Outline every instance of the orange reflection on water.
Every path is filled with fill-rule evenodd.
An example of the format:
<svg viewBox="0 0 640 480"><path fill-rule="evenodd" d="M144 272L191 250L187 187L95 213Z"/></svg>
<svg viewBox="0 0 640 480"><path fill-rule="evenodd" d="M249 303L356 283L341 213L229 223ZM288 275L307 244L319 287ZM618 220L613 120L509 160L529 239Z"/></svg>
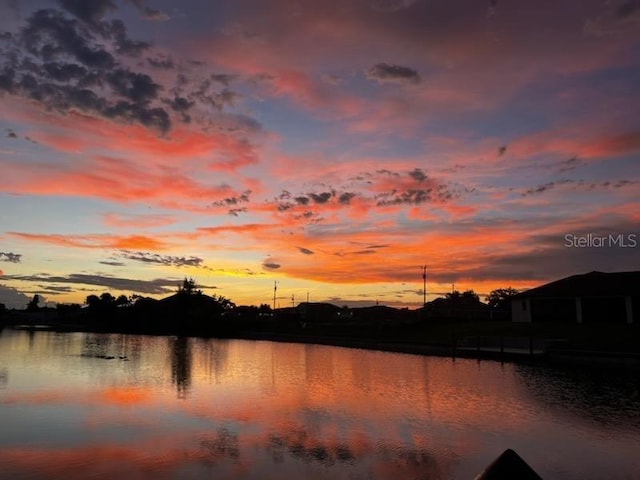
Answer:
<svg viewBox="0 0 640 480"><path fill-rule="evenodd" d="M0 412L13 433L31 429L32 439L12 433L0 448L0 479L21 475L29 479L98 476L106 478L203 478L255 478L255 472L264 472L263 478L377 478L471 478L503 448L517 446L536 461L547 458L542 449L564 435L579 443L581 452L596 448L572 432L572 423L558 427L558 415L530 398L531 381L525 382L515 365L416 356L315 345L262 342L84 334L68 337L42 332L30 337L23 332L11 332L8 344L12 352L3 366L8 371L6 388L0 391ZM619 449L620 464L624 464L628 449ZM576 458L570 450L563 451L564 458ZM0 336L0 347L4 346L6 332Z"/></svg>
<svg viewBox="0 0 640 480"><path fill-rule="evenodd" d="M115 386L106 389L98 393L105 403L109 403L123 406L130 405L149 403L153 397L153 394L150 390L137 387L125 387Z"/></svg>

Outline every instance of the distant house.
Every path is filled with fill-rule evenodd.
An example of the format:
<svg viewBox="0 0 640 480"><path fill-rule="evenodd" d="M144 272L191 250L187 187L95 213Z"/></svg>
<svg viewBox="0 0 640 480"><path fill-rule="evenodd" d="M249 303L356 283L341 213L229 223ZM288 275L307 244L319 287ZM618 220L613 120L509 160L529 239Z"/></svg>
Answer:
<svg viewBox="0 0 640 480"><path fill-rule="evenodd" d="M490 309L488 305L480 301L477 297L470 296L468 297L459 296L452 298L446 298L440 297L433 300L425 305L425 313L428 318L453 320L474 321L488 320L490 317Z"/></svg>
<svg viewBox="0 0 640 480"><path fill-rule="evenodd" d="M340 307L327 303L301 302L296 308L296 310L304 322L317 323L326 323L334 321L338 312L340 311Z"/></svg>
<svg viewBox="0 0 640 480"><path fill-rule="evenodd" d="M574 275L525 291L514 296L511 301L512 313L512 321L517 322L599 323L631 323L638 322L640 318L640 271L606 273L594 271L586 274Z"/></svg>

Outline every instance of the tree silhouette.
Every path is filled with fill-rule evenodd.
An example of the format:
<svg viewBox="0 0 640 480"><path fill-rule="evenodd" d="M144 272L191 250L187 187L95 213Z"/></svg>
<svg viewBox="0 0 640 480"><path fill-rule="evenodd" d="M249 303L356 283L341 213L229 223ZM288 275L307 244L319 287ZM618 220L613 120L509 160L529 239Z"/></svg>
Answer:
<svg viewBox="0 0 640 480"><path fill-rule="evenodd" d="M479 297L473 290L467 290L461 293L460 291L456 290L448 293L444 296L448 302L452 304L476 304L480 302Z"/></svg>
<svg viewBox="0 0 640 480"><path fill-rule="evenodd" d="M507 288L496 289L492 291L486 296L486 300L488 304L491 308L506 308L509 306L511 298L519 292L511 287Z"/></svg>
<svg viewBox="0 0 640 480"><path fill-rule="evenodd" d="M118 306L126 306L130 304L130 300L126 295L121 295L117 298L107 291L99 296L95 295L90 295L86 297L86 303L90 311L101 315L104 314L113 314Z"/></svg>
<svg viewBox="0 0 640 480"><path fill-rule="evenodd" d="M100 301L102 305L107 306L111 304L114 304L116 299L113 295L107 292L106 292L100 295Z"/></svg>
<svg viewBox="0 0 640 480"><path fill-rule="evenodd" d="M41 300L41 299L40 295L36 294L35 294L30 302L28 303L27 308L28 311L35 311L39 309L39 304Z"/></svg>
<svg viewBox="0 0 640 480"><path fill-rule="evenodd" d="M89 308L93 309L98 307L101 303L101 298L96 295L89 295L88 297L87 295L85 302Z"/></svg>
<svg viewBox="0 0 640 480"><path fill-rule="evenodd" d="M119 295L116 300L115 298L115 303L117 306L121 306L130 305L131 303L131 299L130 299L125 295Z"/></svg>
<svg viewBox="0 0 640 480"><path fill-rule="evenodd" d="M223 296L219 295L213 295L212 298L214 299L218 306L219 310L226 311L224 310L229 310L235 308L236 304L229 299Z"/></svg>
<svg viewBox="0 0 640 480"><path fill-rule="evenodd" d="M197 295L201 295L202 291L197 288L198 286L193 278L185 278L181 286L178 287L178 294L188 296Z"/></svg>

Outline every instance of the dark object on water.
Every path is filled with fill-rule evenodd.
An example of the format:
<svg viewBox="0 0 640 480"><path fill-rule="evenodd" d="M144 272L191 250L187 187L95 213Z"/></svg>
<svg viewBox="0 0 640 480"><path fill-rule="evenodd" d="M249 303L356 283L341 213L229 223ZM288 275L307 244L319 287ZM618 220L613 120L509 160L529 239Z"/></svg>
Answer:
<svg viewBox="0 0 640 480"><path fill-rule="evenodd" d="M543 480L513 449L507 449L492 463L486 468L484 472L477 476L475 480Z"/></svg>

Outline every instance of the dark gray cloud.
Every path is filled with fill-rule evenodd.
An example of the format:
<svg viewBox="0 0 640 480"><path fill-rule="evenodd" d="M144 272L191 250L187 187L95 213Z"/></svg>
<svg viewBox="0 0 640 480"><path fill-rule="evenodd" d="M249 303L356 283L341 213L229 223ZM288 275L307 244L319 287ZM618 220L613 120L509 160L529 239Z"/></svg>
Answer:
<svg viewBox="0 0 640 480"><path fill-rule="evenodd" d="M150 76L146 74L134 72L123 69L115 69L107 74L105 77L106 82L112 89L115 94L126 99L137 103L146 104L157 98L160 86L152 80Z"/></svg>
<svg viewBox="0 0 640 480"><path fill-rule="evenodd" d="M172 57L167 55L159 55L152 58L147 58L146 60L148 64L156 68L166 70L171 70L177 67ZM186 78L185 76L180 78Z"/></svg>
<svg viewBox="0 0 640 480"><path fill-rule="evenodd" d="M331 254L335 256L342 257L354 255L369 255L377 253L376 246L370 246L357 250L353 250L345 251L341 250L339 251L331 252ZM354 242L349 242L352 243L358 243Z"/></svg>
<svg viewBox="0 0 640 480"><path fill-rule="evenodd" d="M143 280L87 274L72 274L65 276L54 276L46 274L38 274L36 275L12 275L4 276L5 279L41 283L70 284L87 285L103 287L108 289L130 291L135 293L152 294L163 294L174 292L180 280L173 278L169 279L163 278L148 280Z"/></svg>
<svg viewBox="0 0 640 480"><path fill-rule="evenodd" d="M575 170L578 166L581 166L584 162L580 160L577 156L575 156L563 161L559 164L559 172L562 172L561 173Z"/></svg>
<svg viewBox="0 0 640 480"><path fill-rule="evenodd" d="M142 11L144 19L155 21L166 21L170 19L170 16L166 12L146 6Z"/></svg>
<svg viewBox="0 0 640 480"><path fill-rule="evenodd" d="M356 196L365 202L379 206L400 205L417 205L428 202L443 204L471 191L455 184L442 183L430 176L420 168L416 168L402 173L385 169L379 169L373 172L365 172L348 178L346 185L333 187L320 183L321 190L297 195L285 190L275 198L275 205L279 212L293 211L294 218L310 220L316 223L323 220L319 212L308 211L301 215L298 207L306 207L312 205L320 209L326 205L348 207ZM407 175L412 181L407 181ZM357 191L359 186L361 190Z"/></svg>
<svg viewBox="0 0 640 480"><path fill-rule="evenodd" d="M300 214L294 215L293 219L300 220L304 220L308 222L309 223L315 224L320 222L324 219L323 218L319 213L312 211L307 210Z"/></svg>
<svg viewBox="0 0 640 480"><path fill-rule="evenodd" d="M162 255L146 252L134 252L124 251L119 255L123 258L134 261L145 263L157 264L166 266L183 267L185 266L203 268L204 266L204 259L195 256L185 257Z"/></svg>
<svg viewBox="0 0 640 480"><path fill-rule="evenodd" d="M245 213L247 212L247 208L246 207L242 207L240 208L232 208L228 210L228 213L229 215L237 217L240 213Z"/></svg>
<svg viewBox="0 0 640 480"><path fill-rule="evenodd" d="M309 193L308 196L317 204L324 204L328 202L335 194L335 192L323 192L319 193Z"/></svg>
<svg viewBox="0 0 640 480"><path fill-rule="evenodd" d="M74 60L90 68L109 69L113 67L115 63L114 56L95 40L95 31L73 19L69 19L57 10L47 9L34 12L27 20L18 37L21 46L25 48L27 52L39 59L46 61L69 56Z"/></svg>
<svg viewBox="0 0 640 480"><path fill-rule="evenodd" d="M0 284L0 303L4 304L8 308L14 308L21 309L25 308L31 299L31 298L26 295L15 288Z"/></svg>
<svg viewBox="0 0 640 480"><path fill-rule="evenodd" d="M411 68L393 64L379 63L369 69L366 73L366 78L382 83L420 83L420 76L418 72Z"/></svg>
<svg viewBox="0 0 640 480"><path fill-rule="evenodd" d="M49 62L42 65L42 67L48 76L54 80L60 82L67 82L82 79L87 76L88 70L84 67L80 65L72 63L67 63L67 64L55 62Z"/></svg>
<svg viewBox="0 0 640 480"><path fill-rule="evenodd" d="M117 261L101 261L98 263L109 266L120 267L125 266L125 263Z"/></svg>
<svg viewBox="0 0 640 480"><path fill-rule="evenodd" d="M93 23L97 23L101 21L107 13L116 9L116 6L112 0L58 0L57 3L68 12L80 19L86 22Z"/></svg>
<svg viewBox="0 0 640 480"><path fill-rule="evenodd" d="M221 200L212 203L212 206L234 206L245 203L249 202L252 191L250 190L246 190L238 195L231 197L227 197Z"/></svg>
<svg viewBox="0 0 640 480"><path fill-rule="evenodd" d="M0 252L0 261L4 262L15 263L20 263L22 255L10 252Z"/></svg>
<svg viewBox="0 0 640 480"><path fill-rule="evenodd" d="M150 48L150 44L144 41L134 40L129 37L125 26L123 22L119 20L113 20L107 30L114 40L116 46L116 50L118 53L130 56L137 57Z"/></svg>
<svg viewBox="0 0 640 480"><path fill-rule="evenodd" d="M377 169L375 173L377 174L390 176L391 177L398 177L401 175L397 172L394 172L390 170L386 169Z"/></svg>
<svg viewBox="0 0 640 480"><path fill-rule="evenodd" d="M263 261L262 265L264 269L270 270L274 270L278 269L282 266L274 260L270 258L268 258Z"/></svg>
<svg viewBox="0 0 640 480"><path fill-rule="evenodd" d="M573 180L567 179L560 179L562 180L548 182L528 189L521 193L522 196L528 196L542 193L553 189L559 186L568 184L575 183Z"/></svg>
<svg viewBox="0 0 640 480"><path fill-rule="evenodd" d="M394 190L376 195L376 206L402 205L418 205L429 202L432 203L444 203L449 201L457 196L445 185L441 184L437 184L431 187L420 189L409 189L401 191Z"/></svg>
<svg viewBox="0 0 640 480"><path fill-rule="evenodd" d="M307 255L312 255L315 253L311 250L303 247L297 247L297 248L300 252L301 253Z"/></svg>
<svg viewBox="0 0 640 480"><path fill-rule="evenodd" d="M11 129L7 128L6 130L5 128L6 133L6 137L9 138L15 139L18 138L17 134Z"/></svg>
<svg viewBox="0 0 640 480"><path fill-rule="evenodd" d="M427 176L422 169L416 168L413 171L409 172L409 176L418 182L424 182L428 178Z"/></svg>
<svg viewBox="0 0 640 480"><path fill-rule="evenodd" d="M208 104L220 111L226 106L233 106L242 97L239 93L224 87L223 90L203 94L196 92L193 96L205 104Z"/></svg>
<svg viewBox="0 0 640 480"><path fill-rule="evenodd" d="M104 0L92 2L60 0L59 4L77 18L70 18L60 11L52 9L39 10L30 15L16 34L11 36L8 49L4 50L0 66L0 91L41 103L45 108L63 113L75 110L129 123L138 123L165 133L170 129L171 121L169 114L161 105L160 93L162 89L147 73L132 71L118 56L138 56L150 47L148 43L131 39L123 22L116 20L109 22L101 20L113 4Z"/></svg>
<svg viewBox="0 0 640 480"><path fill-rule="evenodd" d="M212 80L221 84L228 87L232 81L234 81L237 77L237 75L225 74L212 74L211 77Z"/></svg>
<svg viewBox="0 0 640 480"><path fill-rule="evenodd" d="M351 200L356 196L356 193L350 192L342 192L338 197L338 202L343 205L347 205L350 204Z"/></svg>
<svg viewBox="0 0 640 480"><path fill-rule="evenodd" d="M206 106L211 107L220 112L226 107L234 106L239 99L243 97L241 94L228 87L234 77L227 75L222 89L220 89L220 81L211 78L207 78L203 80L194 80L182 73L177 76L177 84L173 91L173 93L185 96L190 100ZM162 65L162 62L157 65ZM254 123L257 120L253 119Z"/></svg>
<svg viewBox="0 0 640 480"><path fill-rule="evenodd" d="M170 19L170 16L165 12L161 10L153 8L148 5L146 1L142 0L129 0L138 10L143 18L153 21L166 21Z"/></svg>
<svg viewBox="0 0 640 480"><path fill-rule="evenodd" d="M57 294L68 293L73 292L73 288L69 286L57 286L53 285L49 286L45 285L38 285L38 287L43 289L45 294Z"/></svg>
<svg viewBox="0 0 640 480"><path fill-rule="evenodd" d="M498 148L498 156L502 156L506 153L507 147L507 145L503 145Z"/></svg>
<svg viewBox="0 0 640 480"><path fill-rule="evenodd" d="M247 115L223 112L221 112L216 115L212 116L208 126L212 127L222 132L233 134L250 134L262 132L263 128L262 124L254 118Z"/></svg>
<svg viewBox="0 0 640 480"><path fill-rule="evenodd" d="M585 191L600 190L615 190L638 184L640 180L630 180L626 179L620 180L607 180L596 182L591 182L580 180L563 179L561 180L548 182L525 190L520 194L523 196L528 196L540 194L547 192L561 186L568 185L573 189Z"/></svg>

